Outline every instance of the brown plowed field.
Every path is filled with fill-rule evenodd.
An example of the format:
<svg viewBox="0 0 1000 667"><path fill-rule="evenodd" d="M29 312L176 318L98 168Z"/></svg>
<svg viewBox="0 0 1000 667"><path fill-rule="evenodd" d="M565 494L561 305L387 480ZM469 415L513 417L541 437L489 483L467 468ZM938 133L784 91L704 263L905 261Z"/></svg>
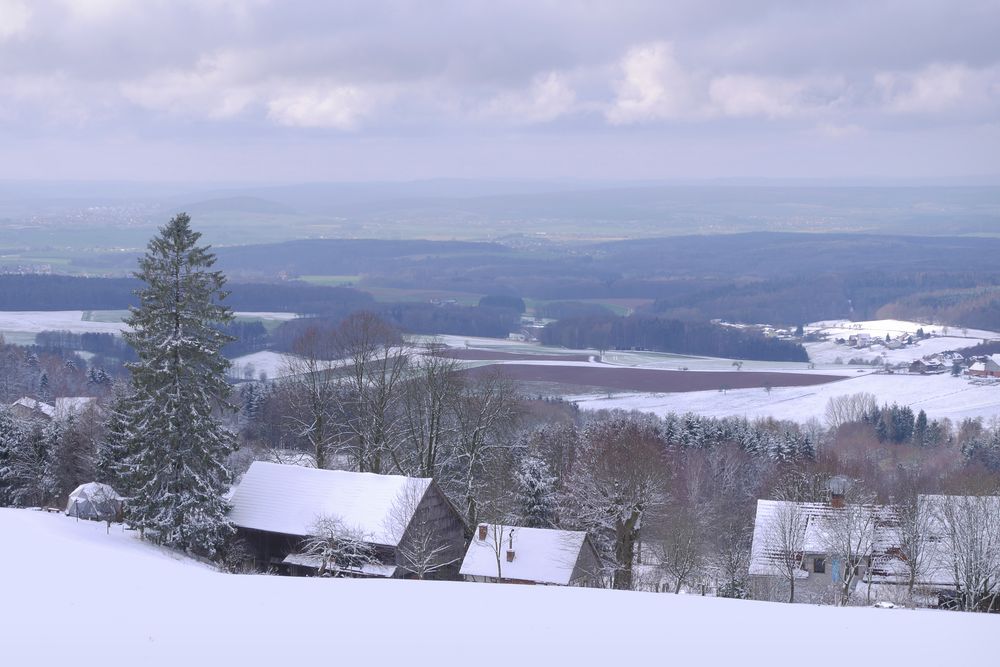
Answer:
<svg viewBox="0 0 1000 667"><path fill-rule="evenodd" d="M516 364L505 364L501 366L489 365L463 371L474 375L500 368L507 376L516 381L554 383L629 391L660 393L728 389L801 386L818 385L844 379L840 376L774 372L734 371L678 371L628 368Z"/></svg>

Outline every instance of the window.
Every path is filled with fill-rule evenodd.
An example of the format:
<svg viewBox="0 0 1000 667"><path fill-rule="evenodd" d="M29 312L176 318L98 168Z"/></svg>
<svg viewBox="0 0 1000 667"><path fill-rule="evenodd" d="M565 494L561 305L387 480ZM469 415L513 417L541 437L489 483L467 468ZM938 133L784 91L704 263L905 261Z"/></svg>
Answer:
<svg viewBox="0 0 1000 667"><path fill-rule="evenodd" d="M825 573L826 565L825 558L813 558L813 573Z"/></svg>

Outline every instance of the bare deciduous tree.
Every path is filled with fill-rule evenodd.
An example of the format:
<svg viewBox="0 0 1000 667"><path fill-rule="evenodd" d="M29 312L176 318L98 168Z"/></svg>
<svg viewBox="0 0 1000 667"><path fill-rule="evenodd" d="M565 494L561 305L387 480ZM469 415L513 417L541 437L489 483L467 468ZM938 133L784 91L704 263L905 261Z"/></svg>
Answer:
<svg viewBox="0 0 1000 667"><path fill-rule="evenodd" d="M466 521L471 526L479 524L479 499L485 483L484 474L496 450L509 447L508 437L516 416L515 404L517 397L513 383L498 369L493 369L464 385L454 410L457 427L454 465L457 478L454 483L463 501Z"/></svg>
<svg viewBox="0 0 1000 667"><path fill-rule="evenodd" d="M310 535L304 539L299 554L315 560L318 574L322 576L329 574L336 576L344 574L361 573L365 566L379 563L375 550L360 531L346 526L338 516L319 516L310 528Z"/></svg>
<svg viewBox="0 0 1000 667"><path fill-rule="evenodd" d="M338 364L333 332L316 327L309 327L293 344L293 355L287 356L285 377L281 380L278 390L287 401L289 408L286 418L292 424L296 436L308 442L317 468L328 468L336 441L335 408L338 393L335 375Z"/></svg>
<svg viewBox="0 0 1000 667"><path fill-rule="evenodd" d="M448 446L453 438L456 430L453 410L461 391L462 384L458 374L459 366L457 360L435 354L432 348L429 354L422 355L416 362L408 380L404 396L406 433L409 443L407 468L417 476L439 479L442 468L451 462L445 458L450 454Z"/></svg>
<svg viewBox="0 0 1000 667"><path fill-rule="evenodd" d="M938 564L947 568L953 577L958 594L958 605L965 610L985 610L995 607L1000 596L1000 496L930 496L928 500L934 523L933 533L937 540L935 545Z"/></svg>
<svg viewBox="0 0 1000 667"><path fill-rule="evenodd" d="M872 394L864 392L838 396L830 398L826 406L825 416L828 426L832 429L836 429L845 424L862 421L864 417L878 406L877 398Z"/></svg>
<svg viewBox="0 0 1000 667"><path fill-rule="evenodd" d="M400 392L409 364L409 355L403 346L399 332L375 314L368 312L351 314L339 327L336 333L337 354L343 361L340 394L336 405L339 409L338 422L341 429L341 443L358 471L375 473L404 472L399 449L405 437Z"/></svg>
<svg viewBox="0 0 1000 667"><path fill-rule="evenodd" d="M926 503L921 503L915 492L898 501L894 506L896 543L899 549L898 562L906 578L907 604L915 607L915 587L927 575L932 557L932 551L930 542L932 526L932 516Z"/></svg>
<svg viewBox="0 0 1000 667"><path fill-rule="evenodd" d="M803 551L807 516L796 502L782 501L775 507L764 535L764 548L778 575L782 577L789 585L789 602L794 603L796 579L801 576Z"/></svg>
<svg viewBox="0 0 1000 667"><path fill-rule="evenodd" d="M874 552L878 511L872 503L873 498L857 496L842 507L832 509L818 520L827 553L839 562L841 571L834 573L838 583L836 600L841 607L849 603L858 578L870 562Z"/></svg>

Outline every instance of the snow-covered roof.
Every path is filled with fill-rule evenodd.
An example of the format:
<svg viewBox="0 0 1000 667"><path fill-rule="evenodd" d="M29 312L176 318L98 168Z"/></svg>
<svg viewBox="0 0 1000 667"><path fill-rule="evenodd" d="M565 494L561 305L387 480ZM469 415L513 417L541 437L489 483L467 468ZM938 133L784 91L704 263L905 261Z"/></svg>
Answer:
<svg viewBox="0 0 1000 667"><path fill-rule="evenodd" d="M468 576L498 577L497 550L500 554L500 578L551 584L570 584L581 550L585 545L586 533L582 531L573 531L506 526L488 525L486 539L481 539L478 528L469 546L461 567L460 574ZM507 551L511 544L515 553L512 561L507 562Z"/></svg>
<svg viewBox="0 0 1000 667"><path fill-rule="evenodd" d="M103 501L112 500L122 500L121 496L109 485L97 482L90 482L79 485L68 496L69 504L78 499L98 499Z"/></svg>
<svg viewBox="0 0 1000 667"><path fill-rule="evenodd" d="M350 574L356 574L366 576L392 578L398 569L396 565L377 563L368 563L355 567L341 567L328 563L328 569ZM321 557L299 554L290 554L283 559L282 564L318 569L322 564Z"/></svg>
<svg viewBox="0 0 1000 667"><path fill-rule="evenodd" d="M59 397L55 399L54 413L57 418L64 419L82 412L97 401L96 397L80 396L75 397Z"/></svg>
<svg viewBox="0 0 1000 667"><path fill-rule="evenodd" d="M22 397L13 402L11 406L21 406L33 411L36 411L49 417L53 417L56 411L55 407L47 403L27 397Z"/></svg>
<svg viewBox="0 0 1000 667"><path fill-rule="evenodd" d="M347 529L357 531L373 544L397 546L403 532L395 527L392 515L395 506L412 515L415 503L401 502L404 496L421 498L430 484L430 479L319 469L254 461L233 494L230 518L234 525L244 528L297 536L309 535L317 519L326 517L339 519Z"/></svg>

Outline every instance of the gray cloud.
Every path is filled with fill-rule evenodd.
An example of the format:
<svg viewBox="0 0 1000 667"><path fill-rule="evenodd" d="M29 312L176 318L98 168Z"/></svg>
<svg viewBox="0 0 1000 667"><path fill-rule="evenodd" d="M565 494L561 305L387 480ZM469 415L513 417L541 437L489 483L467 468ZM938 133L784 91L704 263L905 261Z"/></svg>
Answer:
<svg viewBox="0 0 1000 667"><path fill-rule="evenodd" d="M854 170L873 176L947 177L998 172L992 161L1000 133L1000 43L991 32L1000 22L1000 3L875 0L840 2L601 2L544 0L532 2L270 2L266 0L146 0L0 0L0 128L8 156L0 170L0 177L102 177L169 178L188 168L191 178L350 178L348 158L369 178L409 178L451 175L588 177L843 176ZM926 162L911 155L927 151L940 157Z"/></svg>

